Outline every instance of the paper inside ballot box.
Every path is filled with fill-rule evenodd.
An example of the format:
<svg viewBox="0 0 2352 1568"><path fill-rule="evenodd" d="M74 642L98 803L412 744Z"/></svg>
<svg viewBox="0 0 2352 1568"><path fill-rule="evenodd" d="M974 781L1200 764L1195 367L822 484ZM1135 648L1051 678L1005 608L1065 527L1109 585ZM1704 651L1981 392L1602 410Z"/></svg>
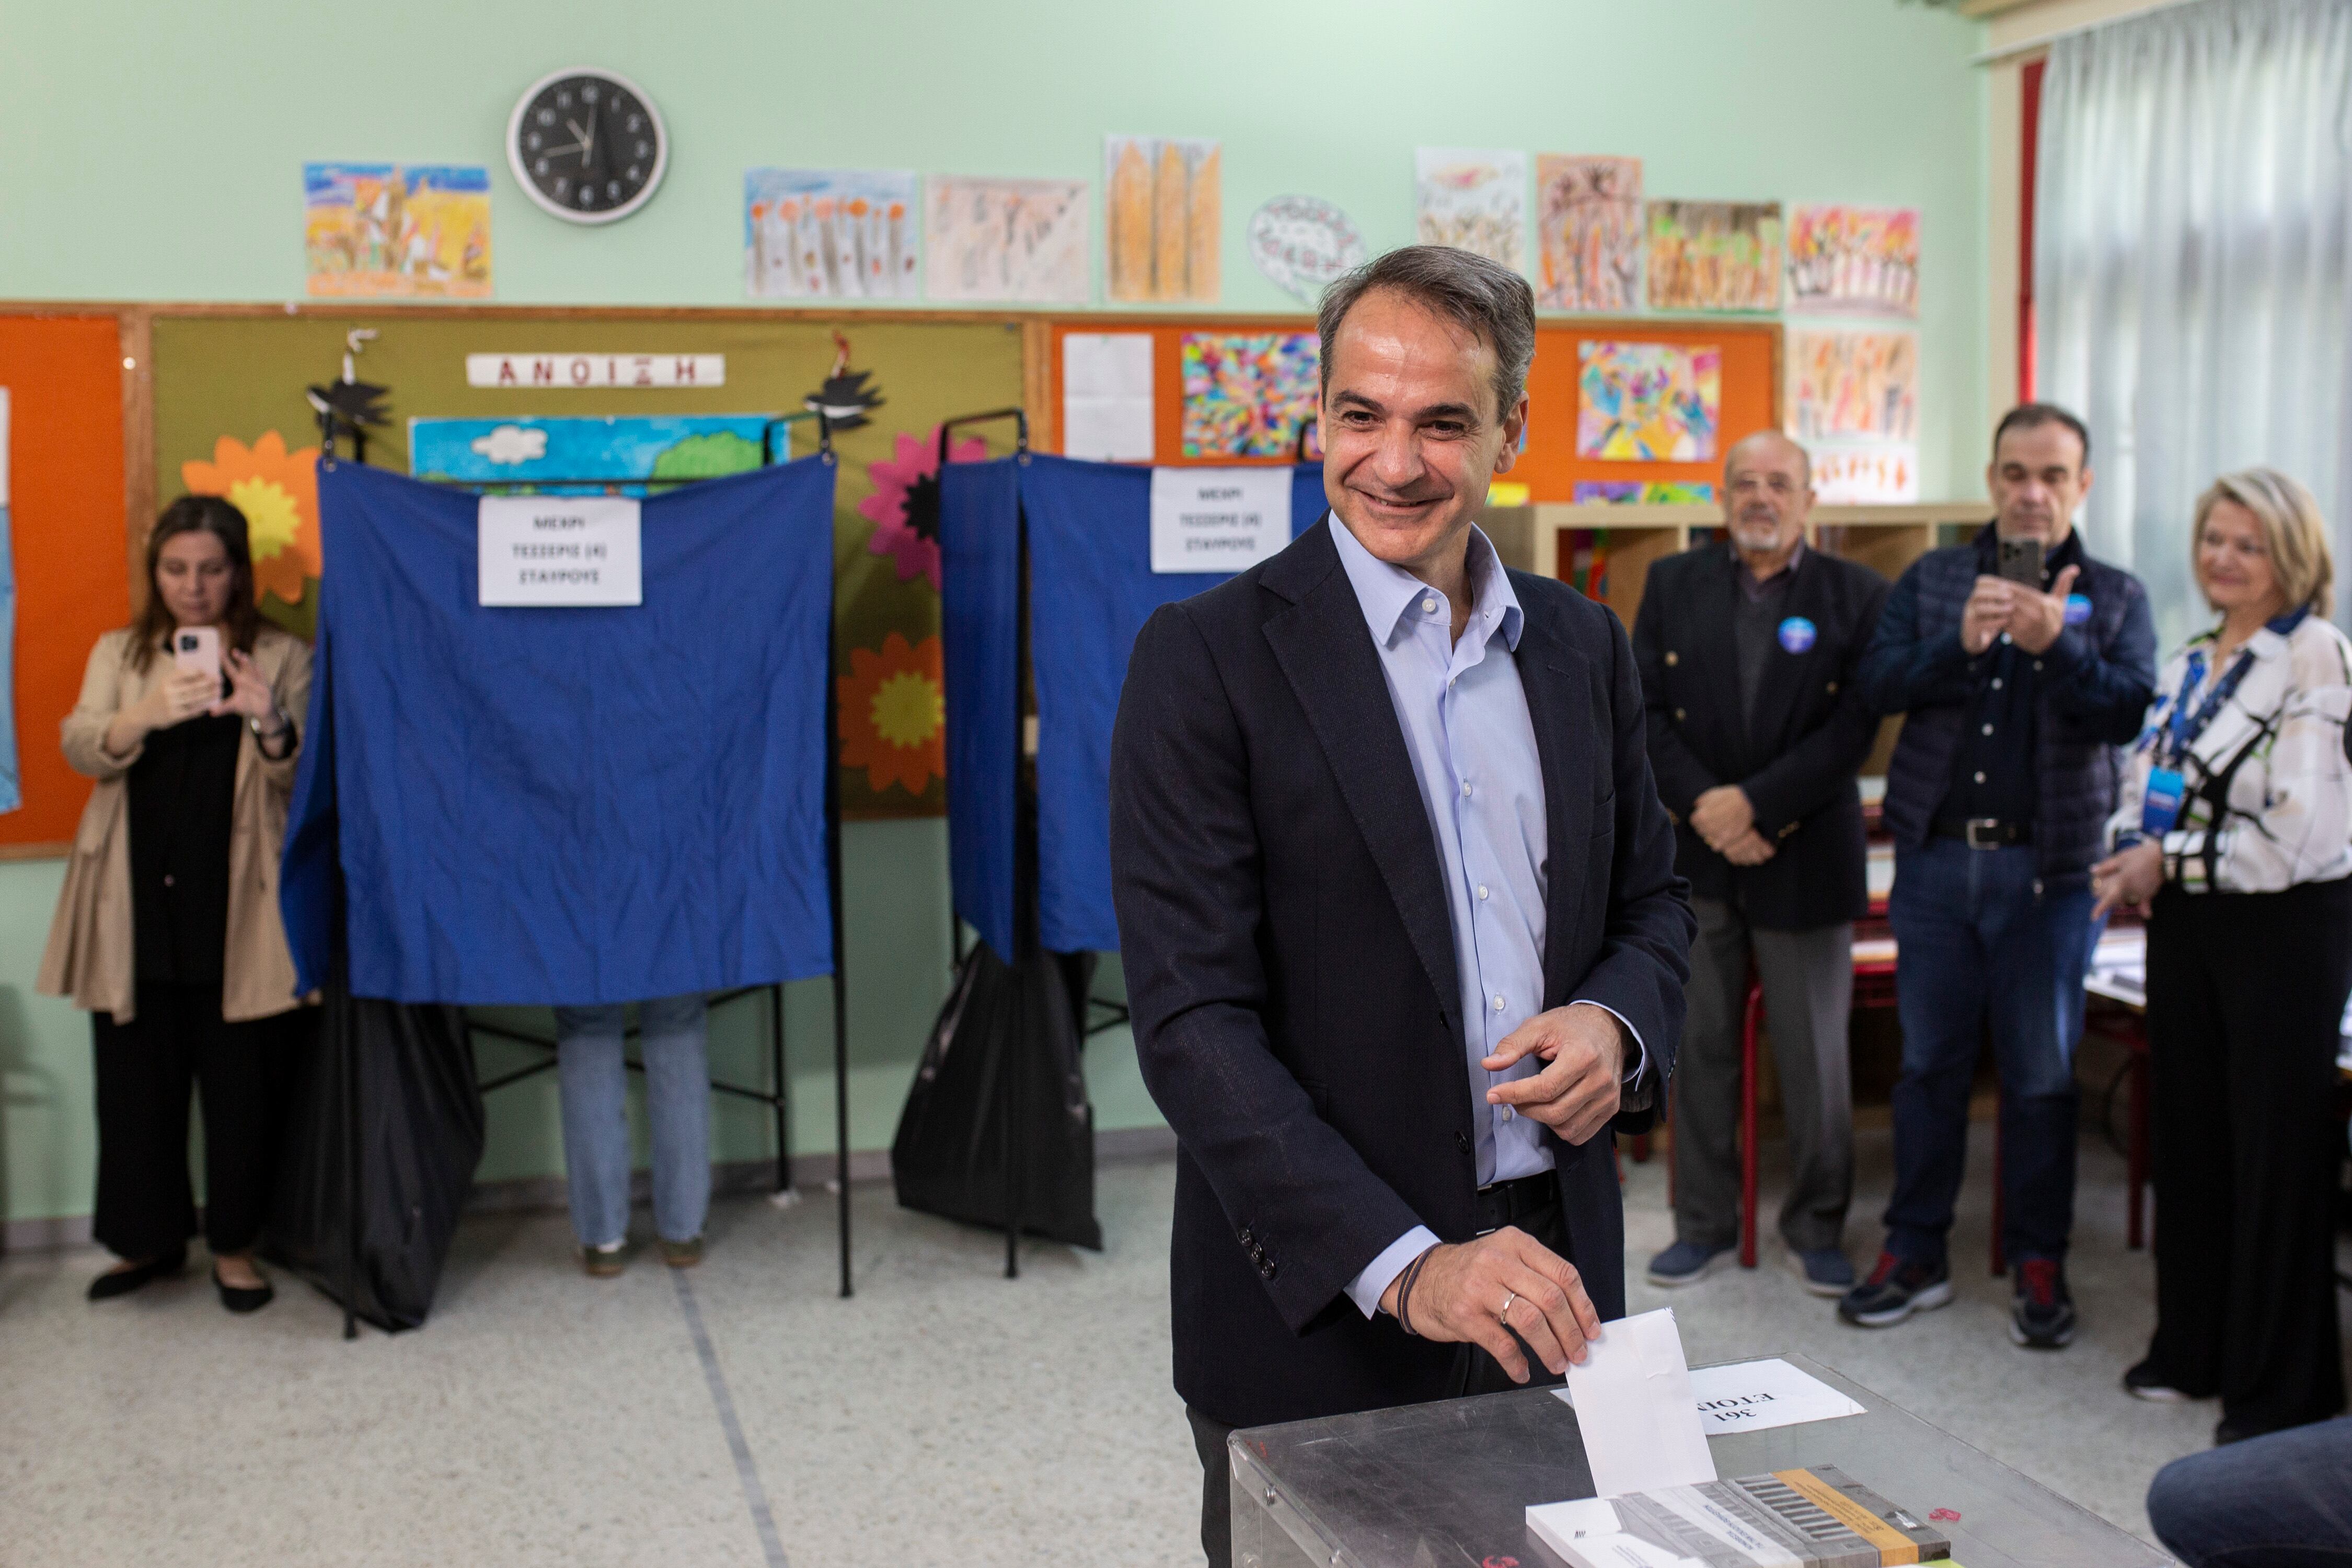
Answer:
<svg viewBox="0 0 2352 1568"><path fill-rule="evenodd" d="M1916 1515L1890 1502L1831 1465L1531 1507L1527 1511L1528 1532L1562 1561L1580 1568L1865 1568L1948 1560L1949 1542Z"/></svg>

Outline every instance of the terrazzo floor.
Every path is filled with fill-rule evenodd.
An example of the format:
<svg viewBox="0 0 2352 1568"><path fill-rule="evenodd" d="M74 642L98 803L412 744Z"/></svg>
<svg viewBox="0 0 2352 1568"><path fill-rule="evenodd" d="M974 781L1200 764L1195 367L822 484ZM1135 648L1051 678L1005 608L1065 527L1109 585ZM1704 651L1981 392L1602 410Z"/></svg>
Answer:
<svg viewBox="0 0 2352 1568"><path fill-rule="evenodd" d="M1018 1283L1001 1279L1002 1239L898 1210L885 1184L855 1190L856 1298L837 1300L829 1203L780 1211L754 1197L719 1205L707 1264L681 1276L642 1256L619 1280L587 1281L572 1263L562 1215L480 1215L463 1226L433 1321L419 1332L341 1342L334 1306L299 1284L252 1320L224 1314L201 1272L96 1308L81 1293L104 1259L94 1249L0 1260L0 1560L14 1568L89 1563L908 1564L1194 1564L1199 1477L1178 1402L1169 1388L1165 1247L1173 1165L1165 1161L1105 1166L1098 1180L1103 1254L1032 1244ZM1762 1267L1666 1293L1639 1281L1639 1264L1670 1237L1662 1163L1627 1167L1632 1307L1675 1306L1693 1363L1800 1350L2136 1532L2147 1533L2141 1499L2156 1468L2208 1443L2214 1408L2145 1405L2116 1386L2150 1327L2147 1256L2125 1252L2122 1162L2086 1134L2074 1282L2085 1328L2067 1352L2031 1355L2005 1340L2006 1288L1985 1271L1988 1153L1981 1130L1956 1242L1959 1300L1891 1331L1851 1331L1799 1288L1771 1242ZM1889 1175L1886 1135L1864 1133L1853 1249L1865 1262Z"/></svg>

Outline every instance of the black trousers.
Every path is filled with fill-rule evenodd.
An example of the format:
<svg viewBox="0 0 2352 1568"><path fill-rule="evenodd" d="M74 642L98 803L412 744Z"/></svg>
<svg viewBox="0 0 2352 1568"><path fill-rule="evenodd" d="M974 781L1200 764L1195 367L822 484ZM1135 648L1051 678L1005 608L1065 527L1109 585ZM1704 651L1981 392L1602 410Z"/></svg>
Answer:
<svg viewBox="0 0 2352 1568"><path fill-rule="evenodd" d="M94 1237L121 1258L137 1260L173 1252L197 1232L188 1149L191 1084L201 1095L205 1166L205 1237L214 1254L240 1252L255 1245L267 1215L277 1162L291 1052L315 1023L308 1007L258 1022L228 1023L222 1018L219 985L140 984L134 1018L120 1025L107 1013L92 1014L100 1152Z"/></svg>
<svg viewBox="0 0 2352 1568"><path fill-rule="evenodd" d="M1226 1441L1234 1428L1187 1405L1185 1414L1204 1473L1201 1540L1209 1568L1230 1568L1233 1561L1229 1499L1231 1470ZM1448 1398L1564 1384L1564 1375L1550 1374L1514 1330L1531 1375L1527 1384L1515 1383L1498 1362L1482 1348L1468 1342L1457 1346ZM1494 1229L1508 1222L1563 1258L1568 1253L1567 1227L1555 1192L1549 1205L1525 1213L1495 1213L1486 1216Z"/></svg>
<svg viewBox="0 0 2352 1568"><path fill-rule="evenodd" d="M2344 1142L2331 1113L2339 1026L2352 976L2352 879L2258 894L2160 892L2150 921L2147 971L2153 1098L2158 1322L2149 1352L2159 1380L2195 1396L2221 1395L2226 1419L2263 1431L2329 1417L2346 1408L2333 1266L2333 1206Z"/></svg>

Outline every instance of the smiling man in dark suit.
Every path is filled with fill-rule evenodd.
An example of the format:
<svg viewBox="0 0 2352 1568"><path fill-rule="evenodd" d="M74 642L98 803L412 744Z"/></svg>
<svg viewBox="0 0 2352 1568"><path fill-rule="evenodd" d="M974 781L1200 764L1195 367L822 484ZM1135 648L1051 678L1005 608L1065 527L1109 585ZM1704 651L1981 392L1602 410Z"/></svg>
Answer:
<svg viewBox="0 0 2352 1568"><path fill-rule="evenodd" d="M1213 1564L1228 1559L1225 1438L1231 1429L1556 1380L1623 1301L1622 1205L1607 1130L1646 1128L1676 1047L1691 922L1645 752L1639 675L1615 618L1559 583L1507 571L1472 518L1525 432L1535 318L1525 279L1467 251L1418 246L1385 255L1331 287L1320 305L1327 517L1271 561L1152 616L1135 645L1114 739L1110 785L1114 890L1139 1058L1147 1083L1180 1140L1171 1264L1175 1377L1204 1468L1203 1543Z"/></svg>
<svg viewBox="0 0 2352 1568"><path fill-rule="evenodd" d="M1812 1293L1838 1297L1855 1282L1841 1241L1853 1181L1849 1055L1853 921L1867 910L1864 826L1855 777L1878 730L1858 673L1889 585L1868 567L1807 549L1803 540L1812 498L1808 454L1785 435L1765 430L1738 442L1726 456L1723 500L1726 540L1653 564L1633 636L1648 707L1650 746L1664 802L1678 821L1677 870L1690 881L1698 926L1674 1113L1676 1241L1651 1260L1646 1278L1662 1287L1695 1283L1729 1251L1740 1221L1734 1145L1743 1006L1751 952L1761 983L1788 1128L1791 1181L1779 1220L1793 1264Z"/></svg>

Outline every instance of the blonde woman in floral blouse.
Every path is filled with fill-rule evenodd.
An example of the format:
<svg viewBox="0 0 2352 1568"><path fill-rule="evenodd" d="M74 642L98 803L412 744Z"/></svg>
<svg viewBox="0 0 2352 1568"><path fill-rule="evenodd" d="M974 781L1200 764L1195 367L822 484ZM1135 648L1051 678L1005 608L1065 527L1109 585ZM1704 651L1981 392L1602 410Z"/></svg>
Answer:
<svg viewBox="0 0 2352 1568"><path fill-rule="evenodd" d="M2126 1387L2149 1400L2221 1397L2220 1443L2326 1418L2346 1408L2333 1272L2333 1205L2342 1146L2330 1110L2339 1026L2352 982L2352 771L2344 744L2352 698L2352 641L2329 622L2333 568L2317 503L2300 483L2269 469L2252 469L2221 478L2197 504L2192 560L2196 581L2221 623L2190 641L2163 671L2107 834L2114 852L2093 870L2100 910L2130 906L2148 914L2147 1003L2154 1081L2158 1322L2147 1357L2125 1374Z"/></svg>

